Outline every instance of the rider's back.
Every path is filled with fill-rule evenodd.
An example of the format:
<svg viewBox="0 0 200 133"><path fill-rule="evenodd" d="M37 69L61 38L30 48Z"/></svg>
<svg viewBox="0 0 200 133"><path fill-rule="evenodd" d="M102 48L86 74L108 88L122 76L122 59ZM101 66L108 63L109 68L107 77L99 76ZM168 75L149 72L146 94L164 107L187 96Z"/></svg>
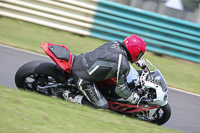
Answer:
<svg viewBox="0 0 200 133"><path fill-rule="evenodd" d="M115 42L111 42L104 44L97 48L89 52L83 54L77 55L74 59L72 70L72 71L77 77L81 77L80 78L91 82L100 81L114 77L116 77L118 68L119 66L118 67L119 62L121 62L119 75L122 74L128 73L130 68L129 65L128 61L126 57L127 57L126 53L122 47L120 46L120 42L114 41Z"/></svg>

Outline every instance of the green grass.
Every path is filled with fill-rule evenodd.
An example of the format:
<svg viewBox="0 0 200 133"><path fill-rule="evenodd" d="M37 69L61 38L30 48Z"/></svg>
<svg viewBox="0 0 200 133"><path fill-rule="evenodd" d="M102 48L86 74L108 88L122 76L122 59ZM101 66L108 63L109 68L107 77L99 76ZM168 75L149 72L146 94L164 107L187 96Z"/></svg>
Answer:
<svg viewBox="0 0 200 133"><path fill-rule="evenodd" d="M70 133L140 133L138 132L147 133L178 133L178 131L173 130L169 129L131 118L125 117L121 115L113 113L100 110L93 109L82 105L78 105L70 102L33 93L24 91L11 89L0 87L0 132L3 133L59 133L63 132Z"/></svg>
<svg viewBox="0 0 200 133"><path fill-rule="evenodd" d="M44 53L40 46L41 42L45 42L45 41L56 44L61 44L65 45L70 49L73 54L77 54L87 52L85 51L91 50L102 44L106 42L106 41L101 40L89 37L83 37L79 35L50 28L29 23L12 19L6 18L2 17L4 18L0 18L0 28L1 26L0 35L0 43L20 48L29 50L35 52L41 53L44 54Z"/></svg>
<svg viewBox="0 0 200 133"><path fill-rule="evenodd" d="M40 43L45 41L50 42L56 44L63 44L67 46L73 54L85 53L83 52L89 51L97 47L106 42L106 41L101 40L89 37L84 37L74 34L54 29L33 24L12 19L2 17L0 20L0 28L1 26L0 35L0 43L36 52L44 54L43 50L40 47ZM150 60L157 68L161 70L169 86L175 87L184 90L200 94L200 87L199 89L200 81L200 64L190 62L167 56L163 56L163 57L154 55L150 52L146 52L144 57Z"/></svg>

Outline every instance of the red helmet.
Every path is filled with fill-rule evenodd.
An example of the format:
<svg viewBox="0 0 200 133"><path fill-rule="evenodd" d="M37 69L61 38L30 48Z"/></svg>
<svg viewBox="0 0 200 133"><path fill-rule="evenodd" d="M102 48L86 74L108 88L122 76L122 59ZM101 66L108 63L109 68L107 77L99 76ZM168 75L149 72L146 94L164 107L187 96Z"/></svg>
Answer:
<svg viewBox="0 0 200 133"><path fill-rule="evenodd" d="M142 57L145 52L146 48L146 44L142 38L141 38L137 35L134 34L124 39L123 43L125 47L126 52L127 50L128 57L131 63L135 63L136 62Z"/></svg>

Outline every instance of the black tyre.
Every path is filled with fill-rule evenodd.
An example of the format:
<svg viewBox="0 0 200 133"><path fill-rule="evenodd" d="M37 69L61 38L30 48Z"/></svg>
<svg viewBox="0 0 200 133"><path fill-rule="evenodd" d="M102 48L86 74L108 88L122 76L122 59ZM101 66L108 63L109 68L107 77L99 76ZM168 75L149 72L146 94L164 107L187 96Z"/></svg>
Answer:
<svg viewBox="0 0 200 133"><path fill-rule="evenodd" d="M162 106L155 112L154 117L155 119L152 121L151 122L159 125L163 125L164 124L170 119L171 115L171 109L169 104L164 105L166 106Z"/></svg>
<svg viewBox="0 0 200 133"><path fill-rule="evenodd" d="M52 63L44 61L36 60L38 61L32 61L25 64L20 67L17 71L15 77L15 83L18 89L26 89L31 91L35 91L36 90L36 86L39 85L43 86L45 85L57 83L65 82L67 78L65 75L64 71L62 70L56 65Z"/></svg>

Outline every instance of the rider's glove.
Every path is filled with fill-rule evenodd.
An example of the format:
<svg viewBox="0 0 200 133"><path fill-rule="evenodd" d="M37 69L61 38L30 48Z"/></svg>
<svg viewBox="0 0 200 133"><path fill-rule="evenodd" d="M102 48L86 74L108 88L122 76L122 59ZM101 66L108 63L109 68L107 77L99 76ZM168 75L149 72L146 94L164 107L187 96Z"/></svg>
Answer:
<svg viewBox="0 0 200 133"><path fill-rule="evenodd" d="M135 64L142 69L145 69L146 67L146 63L144 59L142 58L140 58Z"/></svg>
<svg viewBox="0 0 200 133"><path fill-rule="evenodd" d="M133 92L129 98L126 100L133 104L135 104L139 101L140 97L137 92Z"/></svg>

